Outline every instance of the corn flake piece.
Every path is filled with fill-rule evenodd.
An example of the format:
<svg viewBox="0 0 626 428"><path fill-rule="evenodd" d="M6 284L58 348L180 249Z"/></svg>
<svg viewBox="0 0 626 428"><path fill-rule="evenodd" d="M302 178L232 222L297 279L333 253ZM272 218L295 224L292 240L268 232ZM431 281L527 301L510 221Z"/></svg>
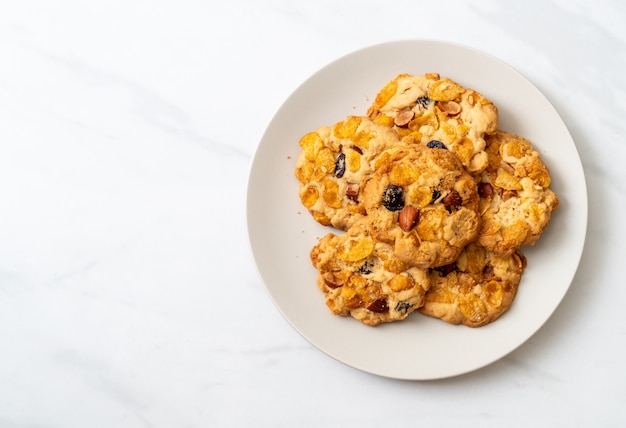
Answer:
<svg viewBox="0 0 626 428"><path fill-rule="evenodd" d="M396 258L390 258L392 259L385 260L383 264L384 269L389 272L398 274L408 269L408 265L404 262Z"/></svg>
<svg viewBox="0 0 626 428"><path fill-rule="evenodd" d="M526 155L532 148L530 144L525 142L526 141L518 140L510 143L503 144L501 149L503 157L513 157L519 159Z"/></svg>
<svg viewBox="0 0 626 428"><path fill-rule="evenodd" d="M333 129L334 134L337 138L344 139L353 139L356 133L357 129L361 123L361 118L357 116L350 116L343 121L336 123Z"/></svg>
<svg viewBox="0 0 626 428"><path fill-rule="evenodd" d="M498 281L492 280L483 286L483 291L485 295L485 298L490 307L499 308L501 305L503 300L504 292L502 285Z"/></svg>
<svg viewBox="0 0 626 428"><path fill-rule="evenodd" d="M346 155L346 162L348 169L352 172L358 172L361 166L361 154L359 153L355 150L350 150Z"/></svg>
<svg viewBox="0 0 626 428"><path fill-rule="evenodd" d="M466 90L460 85L447 78L444 78L431 84L428 89L428 96L432 99L438 101L450 101L454 100Z"/></svg>
<svg viewBox="0 0 626 428"><path fill-rule="evenodd" d="M394 120L392 117L382 114L374 118L374 122L385 125L385 126L392 127L394 124Z"/></svg>
<svg viewBox="0 0 626 428"><path fill-rule="evenodd" d="M422 126L431 126L436 131L439 127L439 121L436 115L430 112L427 112L418 116L417 116L409 122L408 128L413 131L419 131Z"/></svg>
<svg viewBox="0 0 626 428"><path fill-rule="evenodd" d="M341 261L348 262L356 262L364 259L372 253L374 249L374 242L370 237L366 237L358 240L350 240L346 242L341 250L337 256Z"/></svg>
<svg viewBox="0 0 626 428"><path fill-rule="evenodd" d="M316 212L312 212L312 213L314 220L324 226L330 226L331 223L330 220L325 214L315 211Z"/></svg>
<svg viewBox="0 0 626 428"><path fill-rule="evenodd" d="M315 160L316 167L322 172L326 174L332 173L335 168L335 158L333 152L329 148L323 147L318 153Z"/></svg>
<svg viewBox="0 0 626 428"><path fill-rule="evenodd" d="M537 166L531 170L528 176L536 183L544 189L548 188L551 183L551 179L548 171L546 167L541 166Z"/></svg>
<svg viewBox="0 0 626 428"><path fill-rule="evenodd" d="M388 83L376 96L374 104L378 106L382 106L386 105L389 101L397 92L398 87L397 82L394 80Z"/></svg>
<svg viewBox="0 0 626 428"><path fill-rule="evenodd" d="M354 143L357 146L365 149L369 148L369 144L370 140L374 137L374 135L369 133L363 132L360 132L353 134L351 138L350 138Z"/></svg>
<svg viewBox="0 0 626 428"><path fill-rule="evenodd" d="M420 212L420 218L416 229L421 240L432 241L437 240L439 235L442 231L443 219L444 214L438 209L427 209Z"/></svg>
<svg viewBox="0 0 626 428"><path fill-rule="evenodd" d="M483 322L486 318L487 314L487 310L484 304L476 295L472 294L467 294L459 297L459 308L464 317L473 323L479 323Z"/></svg>
<svg viewBox="0 0 626 428"><path fill-rule="evenodd" d="M428 206L432 200L432 192L431 188L427 187L416 187L410 190L410 198L413 205L418 208L422 208Z"/></svg>
<svg viewBox="0 0 626 428"><path fill-rule="evenodd" d="M309 186L301 193L300 197L303 205L307 208L309 208L315 204L319 198L319 192L314 186Z"/></svg>
<svg viewBox="0 0 626 428"><path fill-rule="evenodd" d="M314 161L316 157L318 152L324 145L323 141L320 136L317 132L312 132L305 135L300 139L299 143L304 152L305 158L310 161Z"/></svg>
<svg viewBox="0 0 626 428"><path fill-rule="evenodd" d="M416 284L412 278L405 275L396 275L390 280L388 284L391 289L396 292L406 290L411 288Z"/></svg>
<svg viewBox="0 0 626 428"><path fill-rule="evenodd" d="M427 301L434 302L450 304L455 302L455 295L450 291L446 285L433 284L427 295ZM454 272L449 274L451 282L457 276Z"/></svg>
<svg viewBox="0 0 626 428"><path fill-rule="evenodd" d="M457 156L465 166L469 164L474 153L474 146L472 141L468 137L464 137L456 142L452 147L452 152L457 155Z"/></svg>
<svg viewBox="0 0 626 428"><path fill-rule="evenodd" d="M334 181L330 179L325 179L323 182L323 189L322 196L327 205L332 208L340 208L342 205L342 201L339 195L339 188L338 184Z"/></svg>
<svg viewBox="0 0 626 428"><path fill-rule="evenodd" d="M403 164L397 164L393 166L390 172L389 178L391 183L400 186L407 186L415 182L419 177L418 171L409 164L401 163Z"/></svg>
<svg viewBox="0 0 626 428"><path fill-rule="evenodd" d="M502 169L498 169L497 174L495 180L495 184L496 186L506 190L520 190L523 188L519 182L513 175Z"/></svg>

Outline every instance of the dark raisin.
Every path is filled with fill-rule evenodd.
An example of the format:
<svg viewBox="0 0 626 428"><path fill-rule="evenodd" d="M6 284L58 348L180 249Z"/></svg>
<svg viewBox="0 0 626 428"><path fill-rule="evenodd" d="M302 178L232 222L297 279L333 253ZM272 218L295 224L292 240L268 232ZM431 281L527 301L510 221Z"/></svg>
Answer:
<svg viewBox="0 0 626 428"><path fill-rule="evenodd" d="M357 152L362 155L363 153L362 149L360 147L352 145L354 146L350 147Z"/></svg>
<svg viewBox="0 0 626 428"><path fill-rule="evenodd" d="M437 140L431 140L431 141L427 143L427 147L430 148L447 149L446 147L441 141Z"/></svg>
<svg viewBox="0 0 626 428"><path fill-rule="evenodd" d="M494 192L492 185L490 183L482 182L478 184L478 193L481 198L488 198L492 196Z"/></svg>
<svg viewBox="0 0 626 428"><path fill-rule="evenodd" d="M423 108L428 108L428 105L433 101L427 96L421 96L417 98L416 103L422 107Z"/></svg>
<svg viewBox="0 0 626 428"><path fill-rule="evenodd" d="M404 206L404 198L403 191L402 187L392 184L387 186L383 193L382 200L382 204L390 211L397 211L401 210Z"/></svg>
<svg viewBox="0 0 626 428"><path fill-rule="evenodd" d="M453 262L452 263L434 268L432 269L438 272L443 276L445 277L446 276L450 273L456 270L456 264L457 263Z"/></svg>
<svg viewBox="0 0 626 428"><path fill-rule="evenodd" d="M406 313L410 310L413 305L407 302L400 302L396 305L395 310L396 311L402 313Z"/></svg>
<svg viewBox="0 0 626 428"><path fill-rule="evenodd" d="M336 161L335 167L334 174L335 177L340 178L344 175L346 167L345 155L344 153L340 153Z"/></svg>
<svg viewBox="0 0 626 428"><path fill-rule="evenodd" d="M432 198L430 203L432 204L436 202L439 198L441 195L441 191L434 189L432 193Z"/></svg>
<svg viewBox="0 0 626 428"><path fill-rule="evenodd" d="M367 309L373 312L380 313L384 313L389 311L388 303L386 299L382 298L374 301L367 306Z"/></svg>
<svg viewBox="0 0 626 428"><path fill-rule="evenodd" d="M444 205L448 212L452 212L452 210L456 210L461 206L463 202L461 196L456 190L452 190L449 194L444 197L442 201Z"/></svg>
<svg viewBox="0 0 626 428"><path fill-rule="evenodd" d="M374 262L366 260L361 266L358 271L359 273L363 275L367 275L371 273L374 266Z"/></svg>

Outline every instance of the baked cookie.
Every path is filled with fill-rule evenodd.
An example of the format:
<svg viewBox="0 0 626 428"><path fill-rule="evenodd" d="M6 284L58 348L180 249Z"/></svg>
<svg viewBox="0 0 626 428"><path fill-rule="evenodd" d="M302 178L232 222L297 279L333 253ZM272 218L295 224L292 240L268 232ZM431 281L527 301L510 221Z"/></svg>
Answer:
<svg viewBox="0 0 626 428"><path fill-rule="evenodd" d="M324 126L303 136L299 143L302 149L296 163L295 174L300 183L299 194L301 201L316 221L323 225L345 230L357 219L365 214L361 201L361 189L365 179L373 172L373 159L384 150L399 142L400 138L396 132L388 127L373 121L367 117L350 116L330 127Z"/></svg>
<svg viewBox="0 0 626 428"><path fill-rule="evenodd" d="M419 310L422 314L441 319L451 324L463 324L470 327L480 327L492 322L509 309L517 293L522 274L526 266L526 258L518 250L510 255L497 255L474 243L470 243L459 256L455 263L431 270L431 287L427 293L424 305Z"/></svg>
<svg viewBox="0 0 626 428"><path fill-rule="evenodd" d="M547 226L553 212L559 205L559 198L549 187L551 183L551 177L548 169L528 140L514 134L503 131L499 131L487 137L488 168L479 176L478 189L480 197L479 208L482 219L482 226L477 241L487 249L499 254L510 254L522 246L535 243Z"/></svg>
<svg viewBox="0 0 626 428"><path fill-rule="evenodd" d="M363 189L363 205L367 212L367 221L375 239L391 244L397 257L402 261L421 268L437 267L452 262L466 245L476 238L480 225L480 218L477 212L478 196L474 179L464 169L458 158L447 149L435 147L431 148L418 144L408 145L399 145L382 153L375 161L376 170Z"/></svg>
<svg viewBox="0 0 626 428"><path fill-rule="evenodd" d="M416 141L426 144L434 140L440 142L459 157L467 170L473 173L481 172L487 166L487 157L484 152L485 144L484 136L497 130L498 122L498 110L492 102L479 93L447 78L441 78L436 72L423 75L401 74L391 81L378 93L374 102L368 110L368 116L378 122L387 124L397 130L401 136L412 135Z"/></svg>
<svg viewBox="0 0 626 428"><path fill-rule="evenodd" d="M410 266L394 256L393 247L388 244L378 241L372 236L366 223L362 219L357 222L345 233L339 236L330 233L323 237L313 248L310 254L312 263L319 272L317 283L325 296L326 304L334 315L351 316L365 324L372 326L382 323L402 320L423 304L425 294L430 285L430 280L428 270Z"/></svg>

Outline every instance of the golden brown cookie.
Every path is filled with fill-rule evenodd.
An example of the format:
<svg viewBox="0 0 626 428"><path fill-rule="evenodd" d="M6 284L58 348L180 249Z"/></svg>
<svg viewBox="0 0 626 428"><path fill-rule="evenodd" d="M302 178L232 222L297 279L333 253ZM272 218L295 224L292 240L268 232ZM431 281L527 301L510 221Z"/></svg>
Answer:
<svg viewBox="0 0 626 428"><path fill-rule="evenodd" d="M374 122L367 117L350 116L330 127L324 126L303 136L300 141L301 151L296 163L295 174L300 183L299 194L301 201L316 221L323 225L330 225L343 230L347 229L355 220L364 215L365 211L361 204L361 189L365 180L373 171L372 160L381 152L399 142L399 135L388 127Z"/></svg>
<svg viewBox="0 0 626 428"><path fill-rule="evenodd" d="M312 263L319 272L317 284L324 294L327 305L333 314L343 316L351 316L367 325L373 326L377 324L402 320L423 304L425 294L430 285L428 270L410 266L397 258L390 245L376 240L363 220L359 220L345 233L339 236L332 233L327 234L315 245L310 254Z"/></svg>
<svg viewBox="0 0 626 428"><path fill-rule="evenodd" d="M410 135L423 144L434 141L444 145L459 157L467 170L473 173L481 172L486 166L487 160L484 152L486 135L495 131L498 125L498 110L492 102L479 93L447 78L442 78L436 72L423 75L401 74L391 81L378 93L374 102L368 110L368 115L377 122L384 123L394 128L403 136Z"/></svg>
<svg viewBox="0 0 626 428"><path fill-rule="evenodd" d="M462 324L472 327L481 327L494 321L509 309L517 293L521 278L526 265L526 260L522 253L517 251L510 255L498 255L488 251L477 244L471 242L460 255L455 263L431 270L431 287L427 293L424 305L419 310L422 314L441 319L451 324Z"/></svg>
<svg viewBox="0 0 626 428"><path fill-rule="evenodd" d="M501 254L510 254L522 246L535 243L546 228L553 212L559 205L559 198L550 188L551 178L548 168L541 160L539 154L528 140L514 134L503 131L499 131L487 137L488 168L479 176L478 190L480 195L479 208L482 219L482 226L477 241L489 250Z"/></svg>
<svg viewBox="0 0 626 428"><path fill-rule="evenodd" d="M477 212L478 196L474 180L464 169L458 158L445 148L429 148L420 144L397 146L382 153L375 162L376 170L363 189L363 204L368 214L366 220L375 238L393 245L396 256L404 262L422 268L436 267L453 262L465 245L476 238L480 225L480 218Z"/></svg>

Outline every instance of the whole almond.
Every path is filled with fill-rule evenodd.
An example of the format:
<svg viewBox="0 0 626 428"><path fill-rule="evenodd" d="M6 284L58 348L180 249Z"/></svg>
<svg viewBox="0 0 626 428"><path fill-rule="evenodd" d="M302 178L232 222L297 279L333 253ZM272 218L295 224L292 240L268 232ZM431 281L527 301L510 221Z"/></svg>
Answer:
<svg viewBox="0 0 626 428"><path fill-rule="evenodd" d="M415 208L411 206L406 206L400 211L398 221L401 229L406 232L410 231L416 224L418 220L419 216L419 211Z"/></svg>

